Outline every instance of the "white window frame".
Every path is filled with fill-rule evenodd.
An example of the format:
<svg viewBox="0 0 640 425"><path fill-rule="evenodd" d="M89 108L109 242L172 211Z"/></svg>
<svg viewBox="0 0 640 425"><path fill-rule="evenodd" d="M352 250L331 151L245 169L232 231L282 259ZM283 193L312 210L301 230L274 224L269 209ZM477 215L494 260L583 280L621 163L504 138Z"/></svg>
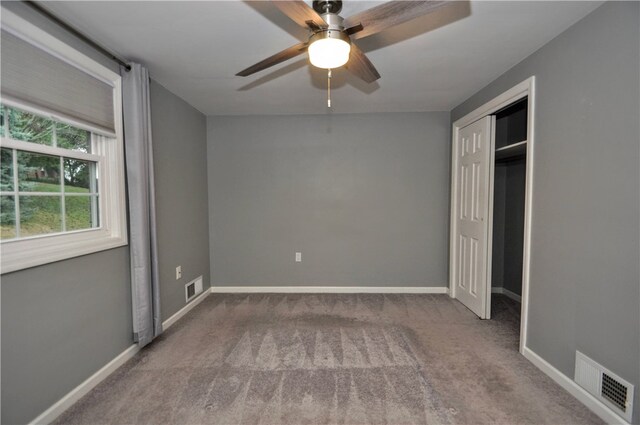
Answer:
<svg viewBox="0 0 640 425"><path fill-rule="evenodd" d="M53 262L127 245L126 203L122 111L121 82L120 75L59 40L15 14L3 8L2 13L2 25L3 29L59 58L108 84L113 87L115 134L105 134L103 130L58 115L53 111L47 111L23 105L12 99L2 99L3 104L14 107L91 131L94 139L91 157L95 161L95 155L99 156L98 164L100 175L98 185L100 222L97 228L8 240L0 242L0 273L7 273ZM60 150L55 148L2 138L0 142L0 146L4 147L60 156ZM28 148L24 149L25 143L28 143Z"/></svg>

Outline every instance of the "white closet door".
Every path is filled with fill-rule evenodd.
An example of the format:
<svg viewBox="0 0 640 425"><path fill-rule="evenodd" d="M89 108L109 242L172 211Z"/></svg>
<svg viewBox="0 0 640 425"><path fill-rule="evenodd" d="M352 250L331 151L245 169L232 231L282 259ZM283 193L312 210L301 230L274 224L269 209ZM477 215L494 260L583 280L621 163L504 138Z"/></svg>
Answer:
<svg viewBox="0 0 640 425"><path fill-rule="evenodd" d="M488 319L490 315L490 291L487 287L487 262L488 256L490 180L491 140L492 117L488 116L459 130L458 145L456 150L457 160L457 200L455 246L455 297L481 318Z"/></svg>

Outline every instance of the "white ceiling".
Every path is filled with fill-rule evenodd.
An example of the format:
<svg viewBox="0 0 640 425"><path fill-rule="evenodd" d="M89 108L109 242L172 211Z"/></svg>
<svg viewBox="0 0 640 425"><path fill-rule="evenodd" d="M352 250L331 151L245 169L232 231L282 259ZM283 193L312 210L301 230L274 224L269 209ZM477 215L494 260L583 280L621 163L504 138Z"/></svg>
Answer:
<svg viewBox="0 0 640 425"><path fill-rule="evenodd" d="M235 77L236 72L306 38L306 31L298 27L269 2L220 1L198 2L135 1L117 2L87 1L79 2L46 2L51 11L86 34L123 56L146 65L154 79L207 115L284 114L326 113L326 72L310 66L305 55L248 77ZM383 76L375 83L367 84L353 77L345 70L335 70L332 82L333 113L428 111L448 111L599 6L603 2L485 1L458 1L433 13L357 42ZM341 15L345 17L374 6L380 2L346 0Z"/></svg>

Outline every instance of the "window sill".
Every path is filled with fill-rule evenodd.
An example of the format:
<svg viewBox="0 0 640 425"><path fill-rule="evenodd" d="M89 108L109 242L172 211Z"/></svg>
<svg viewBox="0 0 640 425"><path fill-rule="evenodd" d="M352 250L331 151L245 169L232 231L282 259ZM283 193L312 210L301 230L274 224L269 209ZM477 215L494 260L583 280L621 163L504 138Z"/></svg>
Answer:
<svg viewBox="0 0 640 425"><path fill-rule="evenodd" d="M8 241L1 244L0 259L0 274L13 272L41 265L64 260L105 250L127 245L127 239L126 235L113 236L106 231L101 229L73 233L38 237L24 240Z"/></svg>

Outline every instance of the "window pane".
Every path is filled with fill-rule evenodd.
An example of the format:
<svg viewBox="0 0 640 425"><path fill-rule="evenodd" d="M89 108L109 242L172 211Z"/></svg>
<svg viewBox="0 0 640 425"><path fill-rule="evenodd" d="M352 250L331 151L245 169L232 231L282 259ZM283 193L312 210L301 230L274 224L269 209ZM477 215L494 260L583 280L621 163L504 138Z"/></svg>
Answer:
<svg viewBox="0 0 640 425"><path fill-rule="evenodd" d="M20 233L21 237L39 235L63 231L62 230L61 200L60 196L19 196L20 212Z"/></svg>
<svg viewBox="0 0 640 425"><path fill-rule="evenodd" d="M60 192L60 157L26 152L22 151L18 151L18 182L20 191L33 192Z"/></svg>
<svg viewBox="0 0 640 425"><path fill-rule="evenodd" d="M0 196L0 240L15 238L16 237L15 226L15 213L14 196Z"/></svg>
<svg viewBox="0 0 640 425"><path fill-rule="evenodd" d="M97 204L94 200L95 197L91 196L65 196L66 229L67 231L86 229L97 227L97 223L92 223L92 211Z"/></svg>
<svg viewBox="0 0 640 425"><path fill-rule="evenodd" d="M14 139L24 141L47 145L52 145L52 140L53 124L51 120L44 118L13 108L6 108L8 116L10 137Z"/></svg>
<svg viewBox="0 0 640 425"><path fill-rule="evenodd" d="M5 137L5 107L1 105L0 106L0 137Z"/></svg>
<svg viewBox="0 0 640 425"><path fill-rule="evenodd" d="M56 123L56 134L57 146L63 148L77 151L90 153L90 149L91 145L90 132L76 128L67 124L60 123Z"/></svg>
<svg viewBox="0 0 640 425"><path fill-rule="evenodd" d="M2 148L0 154L0 191L13 191L13 151L10 149Z"/></svg>
<svg viewBox="0 0 640 425"><path fill-rule="evenodd" d="M95 170L96 164L90 161L86 161L64 158L64 176L65 192L90 192L97 187L95 181Z"/></svg>

